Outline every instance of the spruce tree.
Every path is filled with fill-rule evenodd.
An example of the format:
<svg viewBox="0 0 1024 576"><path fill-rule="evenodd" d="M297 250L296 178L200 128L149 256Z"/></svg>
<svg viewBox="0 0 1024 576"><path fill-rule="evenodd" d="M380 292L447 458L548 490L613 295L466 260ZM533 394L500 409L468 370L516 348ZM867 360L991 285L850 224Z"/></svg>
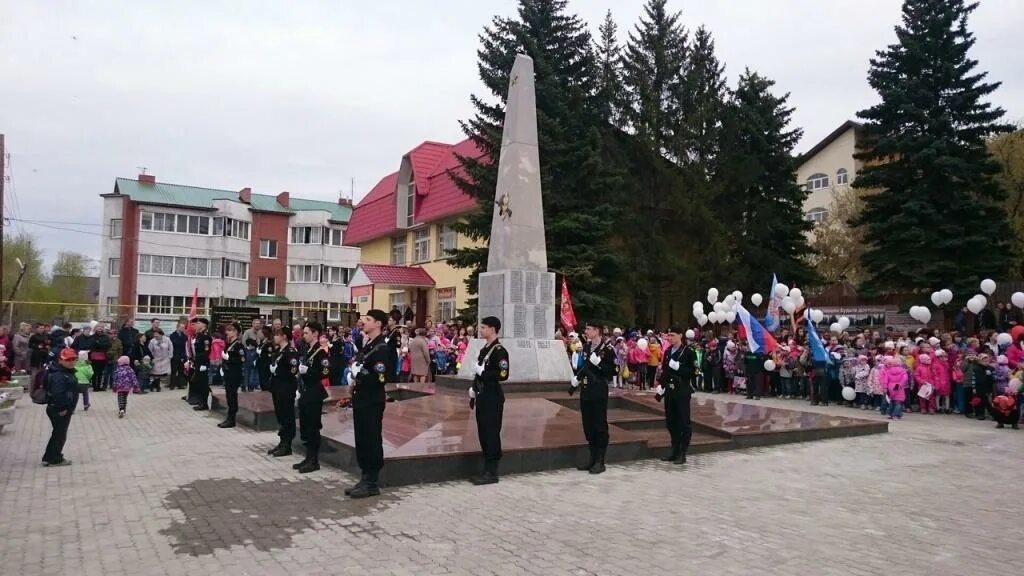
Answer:
<svg viewBox="0 0 1024 576"><path fill-rule="evenodd" d="M623 179L605 160L603 123L597 98L599 70L586 24L566 10L566 0L520 0L517 18L496 17L481 35L478 70L490 97L471 96L477 114L462 125L465 133L485 152L481 160L461 159L468 177L457 179L462 190L479 201L480 209L458 227L464 233L485 243L489 236L509 75L516 53L525 53L534 60L542 187L549 269L568 276L577 317L617 320L616 282L620 280L620 258L610 245L617 215L612 196ZM456 250L453 265L474 269L466 287L472 295L477 291L476 275L486 267L487 248L464 248ZM474 299L462 316L471 318L476 316Z"/></svg>
<svg viewBox="0 0 1024 576"><path fill-rule="evenodd" d="M905 0L902 9L902 25L896 27L897 43L877 52L871 63L867 80L880 96L881 102L857 114L865 120L863 152L856 157L865 162L853 186L865 190L865 210L854 223L865 227L868 246L863 258L866 292L926 291L950 287L959 295L977 289L979 278L1004 278L1011 266L1011 233L1003 204L1004 194L992 177L999 169L986 150L985 137L1010 128L998 123L1005 111L983 100L999 86L999 82L985 82L987 73L976 71L978 63L967 55L976 40L967 27L968 16L978 5L960 0Z"/></svg>
<svg viewBox="0 0 1024 576"><path fill-rule="evenodd" d="M598 30L599 37L595 45L595 53L599 69L597 97L596 102L601 118L610 124L617 125L619 121L618 112L621 107L624 96L621 78L621 49L617 40L617 32L618 28L609 9Z"/></svg>
<svg viewBox="0 0 1024 576"><path fill-rule="evenodd" d="M796 183L795 159L792 152L802 133L800 129L790 127L793 108L787 106L788 95L776 96L771 93L774 82L747 69L740 79L726 113L723 128L721 186L727 197L716 213L729 224L731 244L727 260L733 283L745 291L762 289L766 280L774 272L791 285L802 286L816 282L817 276L806 260L811 253L807 235L812 226L803 218L803 204L808 192Z"/></svg>
<svg viewBox="0 0 1024 576"><path fill-rule="evenodd" d="M722 116L728 94L724 75L725 69L716 56L714 42L710 31L701 25L695 32L689 48L684 77L675 97L679 102L677 106L681 110L682 124L677 127L674 155L684 160L684 164L698 171L700 176L709 179L714 175L714 165L717 159L720 143Z"/></svg>

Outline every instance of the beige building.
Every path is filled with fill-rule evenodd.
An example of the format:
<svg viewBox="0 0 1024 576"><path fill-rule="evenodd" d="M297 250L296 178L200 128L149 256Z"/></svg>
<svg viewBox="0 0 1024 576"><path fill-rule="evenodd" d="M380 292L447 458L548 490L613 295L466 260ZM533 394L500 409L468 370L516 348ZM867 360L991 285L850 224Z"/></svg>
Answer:
<svg viewBox="0 0 1024 576"><path fill-rule="evenodd" d="M807 220L817 223L823 222L828 218L831 205L836 193L853 184L857 171L862 167L863 162L854 158L861 136L861 124L853 121L846 121L800 157L797 164L797 181L806 187L810 193L804 204L804 213Z"/></svg>

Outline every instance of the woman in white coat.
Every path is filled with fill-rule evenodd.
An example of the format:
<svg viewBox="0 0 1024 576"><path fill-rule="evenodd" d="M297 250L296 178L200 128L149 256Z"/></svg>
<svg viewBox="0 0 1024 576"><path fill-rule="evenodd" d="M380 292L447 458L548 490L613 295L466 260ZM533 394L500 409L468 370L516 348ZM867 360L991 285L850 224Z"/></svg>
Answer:
<svg viewBox="0 0 1024 576"><path fill-rule="evenodd" d="M173 346L169 338L166 337L161 329L158 328L153 331L153 334L148 346L153 363L150 374L151 380L150 390L158 393L161 389L161 381L169 377L171 370L171 359L173 352Z"/></svg>

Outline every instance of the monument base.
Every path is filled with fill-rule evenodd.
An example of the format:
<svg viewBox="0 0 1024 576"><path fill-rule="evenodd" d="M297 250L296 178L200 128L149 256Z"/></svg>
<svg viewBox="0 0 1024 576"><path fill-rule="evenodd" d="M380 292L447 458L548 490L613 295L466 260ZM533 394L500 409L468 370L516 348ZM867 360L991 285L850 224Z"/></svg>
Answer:
<svg viewBox="0 0 1024 576"><path fill-rule="evenodd" d="M510 368L509 383L530 382L557 382L567 386L572 376L572 372L563 342L558 340L505 339L499 338L501 345L508 351ZM475 367L479 353L487 343L482 339L471 339L468 344L458 375L460 379L471 381L475 375Z"/></svg>

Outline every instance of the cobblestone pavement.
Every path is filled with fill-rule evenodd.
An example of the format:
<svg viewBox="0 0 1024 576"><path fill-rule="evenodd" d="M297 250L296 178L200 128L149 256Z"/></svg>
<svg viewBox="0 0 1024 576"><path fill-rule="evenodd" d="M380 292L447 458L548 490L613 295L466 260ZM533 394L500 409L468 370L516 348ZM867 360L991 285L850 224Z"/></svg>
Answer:
<svg viewBox="0 0 1024 576"><path fill-rule="evenodd" d="M890 434L693 457L685 468L653 461L611 466L602 476L566 471L505 477L500 484L477 488L461 482L391 489L375 501L350 501L340 491L355 479L332 469L301 477L291 470L292 457L276 460L263 455L277 437L243 429L219 430L214 417L189 411L177 394L165 392L130 398L127 418L118 421L112 393L96 393L92 410L74 416L65 453L75 463L70 467L44 468L39 461L50 428L42 408L21 399L15 421L0 436L0 575L42 575L359 574L544 574L885 575L1004 574L1019 572L1024 502L1019 496L1024 473L1024 434L956 416L910 416L892 425ZM800 408L803 403L765 400L772 404ZM854 415L852 409L807 409Z"/></svg>

